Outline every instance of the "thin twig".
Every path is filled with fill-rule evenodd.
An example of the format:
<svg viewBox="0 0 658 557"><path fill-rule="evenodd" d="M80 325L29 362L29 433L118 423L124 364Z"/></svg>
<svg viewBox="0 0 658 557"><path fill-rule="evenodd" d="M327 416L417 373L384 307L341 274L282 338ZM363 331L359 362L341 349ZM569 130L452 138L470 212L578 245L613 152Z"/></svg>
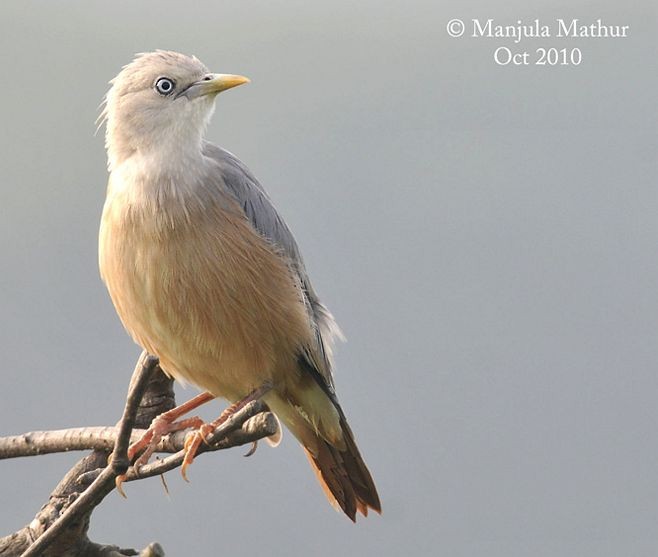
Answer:
<svg viewBox="0 0 658 557"><path fill-rule="evenodd" d="M268 412L264 412L267 408L265 404L258 400L250 403L227 419L224 423L217 427L212 434L208 436L207 442L200 445L197 455L206 452L229 448L235 446L242 445L276 434L278 427L278 423L274 415ZM180 450L174 454L168 457L143 466L136 470L132 468L128 472L126 481L133 481L159 475L178 467L182 464L185 454L185 450ZM175 440L176 445L183 441L185 436L178 433Z"/></svg>
<svg viewBox="0 0 658 557"><path fill-rule="evenodd" d="M19 435L0 438L0 460L74 451L94 450L111 451L117 439L118 433L118 428L114 426L90 426L57 430L37 431L29 432ZM183 449L183 444L187 432L182 431L173 433L162 438L155 449L155 453L175 453ZM139 440L146 433L146 429L132 429L130 440L131 444ZM220 448L227 448L248 442L233 442L233 436L229 434L231 441L205 450L216 450ZM274 433L269 431L269 427L263 422L264 429L259 428L253 433L260 438L265 437ZM244 435L239 439L245 439Z"/></svg>
<svg viewBox="0 0 658 557"><path fill-rule="evenodd" d="M266 408L259 400L244 407L236 416L238 429L231 431L226 431L224 422L208 437L208 444L202 443L197 452L197 456L206 452L212 452L253 443L264 438L271 436L278 432L279 423L271 412L262 411ZM175 453L169 457L141 466L138 471L131 467L126 474L125 482L140 480L163 474L180 466L183 460L185 440L190 431L179 431L166 436L159 442L155 453ZM85 482L93 481L103 470L97 469L85 473L79 478ZM138 439L145 430L134 430L135 438Z"/></svg>

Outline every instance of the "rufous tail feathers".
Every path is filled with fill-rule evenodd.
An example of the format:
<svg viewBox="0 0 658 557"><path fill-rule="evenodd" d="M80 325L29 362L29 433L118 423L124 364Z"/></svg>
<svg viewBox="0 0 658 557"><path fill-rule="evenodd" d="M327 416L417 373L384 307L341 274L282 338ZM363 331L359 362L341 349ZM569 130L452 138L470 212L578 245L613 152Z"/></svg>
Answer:
<svg viewBox="0 0 658 557"><path fill-rule="evenodd" d="M335 397L330 398L321 388L312 387L304 391L297 391L294 403L289 396L272 393L263 399L299 441L304 449L329 502L337 509L341 509L352 521L356 521L356 512L366 516L369 508L381 514L381 505L377 491L370 473L356 445L353 434Z"/></svg>
<svg viewBox="0 0 658 557"><path fill-rule="evenodd" d="M304 449L320 483L328 499L332 505L340 507L343 511L352 521L356 522L356 512L360 512L363 516L367 516L369 508L381 514L381 506L378 494L369 470L360 454L349 426L343 416L341 420L341 426L345 443L345 450L338 449L325 440L316 436L316 441L312 444L316 454L304 445ZM316 434L308 428L311 435Z"/></svg>

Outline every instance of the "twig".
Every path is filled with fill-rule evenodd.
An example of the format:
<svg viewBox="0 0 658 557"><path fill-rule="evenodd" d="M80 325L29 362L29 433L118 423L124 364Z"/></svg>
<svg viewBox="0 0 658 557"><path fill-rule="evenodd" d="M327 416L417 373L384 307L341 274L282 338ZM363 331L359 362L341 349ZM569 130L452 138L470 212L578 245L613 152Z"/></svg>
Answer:
<svg viewBox="0 0 658 557"><path fill-rule="evenodd" d="M212 452L252 443L277 433L279 426L278 422L272 413L264 411L267 407L259 401L244 407L235 417L239 428L232 431L225 431L225 423L220 425L208 438L209 444L201 444L196 456L206 452ZM171 456L140 467L138 471L133 468L128 469L125 482L129 482L144 479L163 474L180 466L183 460L185 439L189 432L179 431L164 437L159 443L155 453L176 453ZM93 481L101 472L101 468L84 473L80 478L86 481ZM135 438L138 439L144 430L134 430Z"/></svg>
<svg viewBox="0 0 658 557"><path fill-rule="evenodd" d="M92 450L111 451L116 441L118 433L118 428L113 426L91 426L58 430L38 431L29 432L19 435L0 438L0 460L74 451ZM182 431L165 436L157 445L155 453L175 453L182 450L186 432ZM247 435L242 430L238 430L233 434L227 434L227 438L219 444L204 450L216 450L244 444L253 439L246 439ZM258 426L252 425L254 429L254 437L260 438L273 434L269 422L262 421ZM141 438L146 431L145 429L132 429L130 443L135 442ZM257 419L257 414L250 422Z"/></svg>
<svg viewBox="0 0 658 557"><path fill-rule="evenodd" d="M211 451L219 450L252 442L277 433L278 423L273 414L266 412L267 407L262 401L258 400L250 403L227 419L224 423L217 427L207 440L207 444L202 443L196 455ZM126 481L132 481L160 475L182 465L185 450L179 450L174 454L168 457L140 467L138 471L132 469L128 472ZM184 443L185 434L181 432L174 435L172 441L180 448Z"/></svg>

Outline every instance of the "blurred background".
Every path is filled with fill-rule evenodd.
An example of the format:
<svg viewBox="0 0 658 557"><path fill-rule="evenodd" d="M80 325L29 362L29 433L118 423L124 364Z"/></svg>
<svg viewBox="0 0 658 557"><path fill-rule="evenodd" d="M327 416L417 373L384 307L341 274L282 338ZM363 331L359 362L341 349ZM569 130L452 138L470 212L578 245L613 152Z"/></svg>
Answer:
<svg viewBox="0 0 658 557"><path fill-rule="evenodd" d="M220 96L208 137L240 156L261 180L297 236L315 285L350 339L337 350L336 381L339 395L380 491L385 513L353 524L330 508L291 434L276 451L264 445L248 460L240 449L202 456L192 467L188 486L177 472L167 474L169 496L156 478L127 485L128 501L112 493L92 516L91 539L137 548L157 539L170 555L211 555L244 552L291 556L314 555L585 556L654 555L658 540L658 343L658 202L656 154L657 16L653 2L492 2L366 1L46 2L5 0L0 7L0 170L0 353L1 357L0 434L117 422L138 350L121 328L97 271L97 230L107 179L102 131L94 137L94 121L108 81L138 52L162 48L196 55L213 71L248 75L253 83ZM81 455L67 454L0 462L0 524L3 535L28 524L61 477ZM449 38L445 26L450 19L492 18L503 26L539 19L554 26L556 17L630 26L628 39L513 39ZM498 45L533 52L538 46L582 49L580 66L496 66L492 53ZM222 407L214 402L201 415L216 418ZM177 393L180 402L197 393L192 386Z"/></svg>

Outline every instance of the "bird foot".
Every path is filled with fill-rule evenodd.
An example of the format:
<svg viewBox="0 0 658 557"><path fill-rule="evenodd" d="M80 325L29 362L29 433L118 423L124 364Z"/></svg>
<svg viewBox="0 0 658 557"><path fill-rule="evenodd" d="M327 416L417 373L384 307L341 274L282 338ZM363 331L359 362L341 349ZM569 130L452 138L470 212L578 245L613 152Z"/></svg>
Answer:
<svg viewBox="0 0 658 557"><path fill-rule="evenodd" d="M156 450L159 443L164 436L174 432L190 428L201 428L206 425L200 417L196 416L185 419L172 422L163 414L154 419L149 428L141 438L129 447L128 452L128 459L132 462L136 455L140 455L132 464L133 469L138 473L140 467L148 463L150 458ZM127 497L122 487L127 476L124 474L116 477L115 482L118 491L123 497Z"/></svg>
<svg viewBox="0 0 658 557"><path fill-rule="evenodd" d="M133 469L138 471L140 467L147 463L149 459L155 451L160 440L167 434L189 428L199 428L205 423L197 416L181 420L178 419L183 415L214 398L211 393L201 393L190 400L156 417L152 422L149 428L140 439L128 447L128 458L131 463L138 454L140 456L133 462ZM126 473L116 477L115 482L118 491L123 497L127 497L121 485L126 481Z"/></svg>
<svg viewBox="0 0 658 557"><path fill-rule="evenodd" d="M215 430L219 426L231 417L235 413L243 408L249 403L260 398L272 389L272 383L266 382L260 387L254 390L241 400L227 407L217 419L209 423L205 423L199 426L197 430L186 436L184 447L185 452L183 462L181 468L181 473L184 479L189 482L187 475L187 469L192 464L202 442L208 444L208 438ZM255 442L253 446L246 456L249 456L255 452L256 446Z"/></svg>

